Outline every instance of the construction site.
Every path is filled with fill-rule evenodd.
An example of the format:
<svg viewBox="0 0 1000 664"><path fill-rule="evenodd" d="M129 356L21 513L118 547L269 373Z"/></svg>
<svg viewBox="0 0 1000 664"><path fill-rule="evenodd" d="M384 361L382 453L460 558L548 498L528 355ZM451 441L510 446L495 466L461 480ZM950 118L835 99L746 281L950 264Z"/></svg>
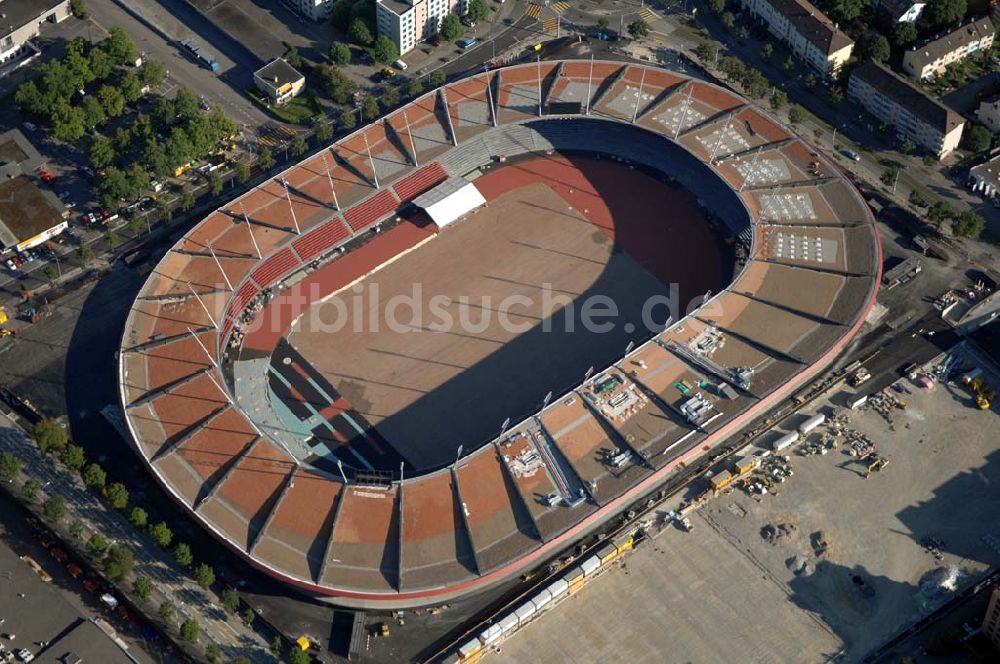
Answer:
<svg viewBox="0 0 1000 664"><path fill-rule="evenodd" d="M614 657L640 661L719 661L731 655L733 642L739 642L742 656L752 661L860 661L903 629L975 583L1000 562L1000 507L989 493L1000 479L1000 452L991 431L996 419L995 391L1000 375L976 348L962 343L955 351L907 368L906 376L873 393L855 369L827 393L691 485L673 511L648 530L653 536L601 578L501 645L504 660L600 662ZM683 528L672 515L680 513L691 523Z"/></svg>

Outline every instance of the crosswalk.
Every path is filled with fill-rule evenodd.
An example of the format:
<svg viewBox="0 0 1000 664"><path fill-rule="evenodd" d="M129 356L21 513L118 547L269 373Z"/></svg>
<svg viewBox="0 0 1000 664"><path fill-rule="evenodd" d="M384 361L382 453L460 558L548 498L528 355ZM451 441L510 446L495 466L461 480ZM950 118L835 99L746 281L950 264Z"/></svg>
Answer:
<svg viewBox="0 0 1000 664"><path fill-rule="evenodd" d="M640 11L640 18L648 23L659 20L660 16L650 9L649 7L643 6Z"/></svg>
<svg viewBox="0 0 1000 664"><path fill-rule="evenodd" d="M539 4L535 4L531 3L533 4L529 4L525 10L525 15L531 18L537 19L540 15L542 11L543 6Z"/></svg>
<svg viewBox="0 0 1000 664"><path fill-rule="evenodd" d="M570 6L568 2L564 1L560 1L552 4L551 9L557 13L561 13L567 10Z"/></svg>
<svg viewBox="0 0 1000 664"><path fill-rule="evenodd" d="M554 32L557 30L559 18L554 17L543 20L542 25L543 29L547 32Z"/></svg>
<svg viewBox="0 0 1000 664"><path fill-rule="evenodd" d="M282 145L290 140L295 135L296 131L286 126L274 125L265 125L258 130L258 142L262 147L273 148Z"/></svg>

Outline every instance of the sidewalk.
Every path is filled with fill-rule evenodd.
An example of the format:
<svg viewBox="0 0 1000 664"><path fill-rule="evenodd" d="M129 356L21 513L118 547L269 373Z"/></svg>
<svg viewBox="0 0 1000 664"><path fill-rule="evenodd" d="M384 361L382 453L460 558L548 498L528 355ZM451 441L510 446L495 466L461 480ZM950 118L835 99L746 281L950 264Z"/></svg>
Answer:
<svg viewBox="0 0 1000 664"><path fill-rule="evenodd" d="M139 534L138 530L127 521L123 514L109 507L83 486L77 475L41 453L25 432L4 413L0 411L0 452L10 452L21 460L24 479L34 478L42 485L38 499L28 506L37 517L59 533L66 544L74 548L80 558L87 559L82 546L93 533L99 532L112 543L127 544L135 556L134 573L116 586L117 592L130 598L133 604L144 609L148 621L158 623L157 610L164 600L174 604L177 625L190 617L198 621L202 630L198 645L183 644L188 654L200 661L204 660L204 646L213 642L218 645L226 662L242 655L255 662L273 662L268 645L257 633L226 613L213 595L196 585L184 572L179 570L167 553ZM54 524L41 514L41 504L50 495L60 495L66 500L66 513L62 520ZM145 576L154 582L155 589L152 598L146 602L133 595L132 583L137 576ZM75 540L68 532L68 526L75 521L85 524L83 535Z"/></svg>

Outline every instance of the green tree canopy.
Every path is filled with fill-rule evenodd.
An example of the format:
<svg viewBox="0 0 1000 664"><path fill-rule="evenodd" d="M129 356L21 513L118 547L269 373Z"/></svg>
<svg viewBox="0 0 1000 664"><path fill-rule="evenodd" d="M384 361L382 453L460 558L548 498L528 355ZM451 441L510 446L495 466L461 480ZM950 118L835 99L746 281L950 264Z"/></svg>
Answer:
<svg viewBox="0 0 1000 664"><path fill-rule="evenodd" d="M351 57L351 53L349 45L343 42L333 42L330 47L329 52L329 56L332 62L337 65L346 65L350 63Z"/></svg>
<svg viewBox="0 0 1000 664"><path fill-rule="evenodd" d="M891 48L888 39L880 33L868 32L859 40L857 45L859 57L864 58L869 58L880 63L888 61L891 54Z"/></svg>
<svg viewBox="0 0 1000 664"><path fill-rule="evenodd" d="M107 498L109 503L116 509L123 509L128 505L129 495L128 489L123 484L116 482L107 487Z"/></svg>
<svg viewBox="0 0 1000 664"><path fill-rule="evenodd" d="M477 23L486 20L490 15L491 11L485 0L469 0L467 8L466 17L471 21Z"/></svg>
<svg viewBox="0 0 1000 664"><path fill-rule="evenodd" d="M391 64L399 58L399 53L398 49L393 41L384 35L380 35L375 41L372 50L372 55L375 60L383 64Z"/></svg>
<svg viewBox="0 0 1000 664"><path fill-rule="evenodd" d="M180 625L180 632L181 638L185 641L193 643L198 641L200 630L199 622L192 618L188 618Z"/></svg>
<svg viewBox="0 0 1000 664"><path fill-rule="evenodd" d="M193 555L189 545L182 542L176 545L173 552L173 556L176 562L182 566L187 567L193 562Z"/></svg>
<svg viewBox="0 0 1000 664"><path fill-rule="evenodd" d="M138 49L135 44L122 27L115 27L111 29L109 37L100 46L119 64L134 64L138 56Z"/></svg>
<svg viewBox="0 0 1000 664"><path fill-rule="evenodd" d="M113 581L121 581L127 577L131 572L134 566L134 555L132 551L123 544L116 544L110 547L104 562L105 570L109 578Z"/></svg>
<svg viewBox="0 0 1000 664"><path fill-rule="evenodd" d="M43 504L43 512L47 519L54 522L61 520L65 514L65 499L61 496L55 495L47 498Z"/></svg>
<svg viewBox="0 0 1000 664"><path fill-rule="evenodd" d="M129 512L128 519L133 525L139 528L145 528L148 522L148 514L145 509L135 506Z"/></svg>
<svg viewBox="0 0 1000 664"><path fill-rule="evenodd" d="M4 452L0 454L0 480L6 482L10 482L18 476L21 468L21 460L9 452Z"/></svg>
<svg viewBox="0 0 1000 664"><path fill-rule="evenodd" d="M150 528L149 534L155 543L162 548L168 547L172 541L174 535L165 522L161 521Z"/></svg>
<svg viewBox="0 0 1000 664"><path fill-rule="evenodd" d="M77 471L85 465L86 460L83 448L74 444L68 444L61 453L60 458L62 462L68 469Z"/></svg>
<svg viewBox="0 0 1000 664"><path fill-rule="evenodd" d="M104 469L94 461L86 466L83 472L83 480L88 487L95 489L103 488L106 482L106 473Z"/></svg>
<svg viewBox="0 0 1000 664"><path fill-rule="evenodd" d="M133 589L136 595L142 600L147 601L151 598L154 587L153 583L148 577L142 576L138 576L133 583Z"/></svg>
<svg viewBox="0 0 1000 664"><path fill-rule="evenodd" d="M66 446L68 441L66 430L59 422L52 418L44 418L32 427L31 433L39 448L44 453L61 453Z"/></svg>
<svg viewBox="0 0 1000 664"><path fill-rule="evenodd" d="M194 573L194 577L196 581L202 588L207 589L215 582L215 573L212 567L204 563L201 563L195 567Z"/></svg>
<svg viewBox="0 0 1000 664"><path fill-rule="evenodd" d="M374 38L368 23L363 18L356 18L351 23L348 32L348 37L352 43L366 47L372 45Z"/></svg>
<svg viewBox="0 0 1000 664"><path fill-rule="evenodd" d="M453 41L461 37L465 34L465 27L457 15L453 14L448 14L440 21L439 32L442 38L447 41Z"/></svg>

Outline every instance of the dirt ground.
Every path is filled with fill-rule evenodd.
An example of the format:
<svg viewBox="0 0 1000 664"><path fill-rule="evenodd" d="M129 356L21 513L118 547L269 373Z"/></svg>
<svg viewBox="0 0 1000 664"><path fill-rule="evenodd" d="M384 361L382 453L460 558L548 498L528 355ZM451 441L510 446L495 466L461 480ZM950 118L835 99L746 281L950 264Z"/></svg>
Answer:
<svg viewBox="0 0 1000 664"><path fill-rule="evenodd" d="M589 367L600 368L621 355L629 341L648 338L653 332L644 321L644 304L655 296L670 296L670 283L678 284L679 302L719 286L725 270L712 235L689 194L608 160L542 157L494 170L476 182L489 204L350 287L314 305L297 323L288 340L333 386L417 470L449 463L460 443L468 451L495 436L507 417L514 423L537 409L548 390L557 394L581 380ZM583 318L588 306L613 315L591 318L607 329L585 329ZM662 324L663 308L645 316Z"/></svg>

